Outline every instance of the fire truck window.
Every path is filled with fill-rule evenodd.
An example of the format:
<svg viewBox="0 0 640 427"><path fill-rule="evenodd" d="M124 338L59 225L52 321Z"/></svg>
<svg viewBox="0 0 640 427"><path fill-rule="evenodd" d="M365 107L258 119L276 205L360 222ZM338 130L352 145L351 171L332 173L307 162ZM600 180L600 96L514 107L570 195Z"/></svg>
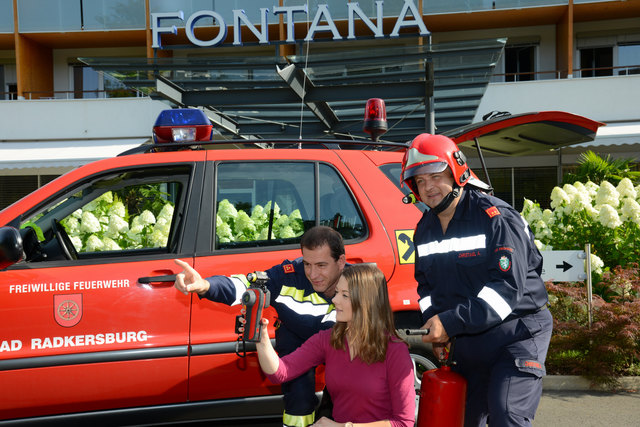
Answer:
<svg viewBox="0 0 640 427"><path fill-rule="evenodd" d="M309 162L254 162L250 163L220 163L217 168L216 219L216 249L281 245L297 243L305 231L317 224L331 226L340 232L346 240L362 237L365 233L364 221L348 188L336 170L325 164ZM317 209L320 217L316 218L316 200L320 201ZM318 183L319 194L316 194L316 178Z"/></svg>
<svg viewBox="0 0 640 427"><path fill-rule="evenodd" d="M69 194L20 224L24 234L28 234L28 229L32 229L40 241L39 254L27 254L27 258L35 261L63 259L64 251L60 251L60 244L51 224L55 220L61 224L79 258L89 258L107 255L117 255L125 252L145 250L165 251L169 248L175 225L176 211L182 202L189 172L182 168L175 168L171 173L167 170L152 170L120 173L99 178L75 188Z"/></svg>
<svg viewBox="0 0 640 427"><path fill-rule="evenodd" d="M336 170L325 164L321 164L319 168L320 214L319 220L320 224L332 227L339 231L345 240L363 237L366 231L364 226L364 222L357 206L355 203L350 191Z"/></svg>
<svg viewBox="0 0 640 427"><path fill-rule="evenodd" d="M315 164L295 162L254 162L250 163L220 163L217 169L216 216L216 248L254 247L290 244L298 242L305 230L315 225Z"/></svg>

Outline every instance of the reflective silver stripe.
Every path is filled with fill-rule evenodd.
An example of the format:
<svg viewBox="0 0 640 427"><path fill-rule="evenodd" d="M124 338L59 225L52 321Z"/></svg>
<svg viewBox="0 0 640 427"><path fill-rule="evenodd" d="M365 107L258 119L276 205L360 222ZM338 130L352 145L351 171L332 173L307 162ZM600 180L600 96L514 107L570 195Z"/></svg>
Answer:
<svg viewBox="0 0 640 427"><path fill-rule="evenodd" d="M529 239L531 237L529 229L529 225L527 221L524 217L520 216L524 224L524 229L525 233Z"/></svg>
<svg viewBox="0 0 640 427"><path fill-rule="evenodd" d="M510 313L511 315L512 310L508 303L494 290L486 286L479 292L478 297L486 302L500 317L503 321Z"/></svg>
<svg viewBox="0 0 640 427"><path fill-rule="evenodd" d="M468 251L478 249L484 249L486 246L486 237L484 234L459 238L453 238L440 241L436 241L424 244L418 245L417 250L419 258L435 254L452 252L457 251Z"/></svg>
<svg viewBox="0 0 640 427"><path fill-rule="evenodd" d="M239 278L235 276L231 276L230 279L232 282L235 288L236 297L235 301L231 304L232 306L241 304L241 300L242 296L247 289L247 287L245 283Z"/></svg>
<svg viewBox="0 0 640 427"><path fill-rule="evenodd" d="M330 322L336 322L336 312L337 311L333 310L332 311L324 316L321 322L321 323Z"/></svg>
<svg viewBox="0 0 640 427"><path fill-rule="evenodd" d="M431 298L432 297L428 296L427 297L420 299L419 302L420 309L423 313L432 305Z"/></svg>
<svg viewBox="0 0 640 427"><path fill-rule="evenodd" d="M329 308L329 304L324 304L316 305L308 301L303 302L297 301L290 296L284 295L280 295L276 298L276 302L280 303L286 306L293 311L299 314L305 315L322 316L326 315Z"/></svg>

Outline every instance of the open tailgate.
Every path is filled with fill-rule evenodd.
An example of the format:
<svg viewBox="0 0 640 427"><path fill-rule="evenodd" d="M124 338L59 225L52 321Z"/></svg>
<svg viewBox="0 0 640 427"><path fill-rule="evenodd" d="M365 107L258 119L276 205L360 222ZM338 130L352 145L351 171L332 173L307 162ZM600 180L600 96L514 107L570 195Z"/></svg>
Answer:
<svg viewBox="0 0 640 427"><path fill-rule="evenodd" d="M475 147L476 138L482 151L507 156L519 156L541 151L547 151L594 140L599 127L605 124L575 114L559 111L543 111L497 117L451 130L444 133L461 147Z"/></svg>

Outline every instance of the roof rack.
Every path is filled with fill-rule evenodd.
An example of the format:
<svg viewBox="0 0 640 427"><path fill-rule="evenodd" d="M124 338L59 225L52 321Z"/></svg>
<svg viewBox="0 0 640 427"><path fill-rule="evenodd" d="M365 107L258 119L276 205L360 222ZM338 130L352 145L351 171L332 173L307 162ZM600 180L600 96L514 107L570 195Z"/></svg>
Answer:
<svg viewBox="0 0 640 427"><path fill-rule="evenodd" d="M275 140L259 139L248 140L244 139L233 139L229 140L199 141L194 142L166 143L146 143L123 152L117 156L122 156L145 153L185 150L199 150L204 149L208 146L212 146L229 145L235 148L254 149L258 148L265 149L285 148L294 149L312 148L365 150L382 151L401 151L408 148L409 142L404 143L384 141L356 140L319 140L279 139Z"/></svg>

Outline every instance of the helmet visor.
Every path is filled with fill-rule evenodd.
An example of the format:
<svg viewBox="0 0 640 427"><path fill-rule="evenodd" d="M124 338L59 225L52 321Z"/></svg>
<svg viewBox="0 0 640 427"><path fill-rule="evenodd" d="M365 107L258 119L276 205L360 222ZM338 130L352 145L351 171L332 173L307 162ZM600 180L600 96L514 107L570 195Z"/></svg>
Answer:
<svg viewBox="0 0 640 427"><path fill-rule="evenodd" d="M426 174L439 173L444 171L449 165L445 162L438 161L417 165L412 167L405 171L404 178L405 180L414 177L418 175Z"/></svg>

